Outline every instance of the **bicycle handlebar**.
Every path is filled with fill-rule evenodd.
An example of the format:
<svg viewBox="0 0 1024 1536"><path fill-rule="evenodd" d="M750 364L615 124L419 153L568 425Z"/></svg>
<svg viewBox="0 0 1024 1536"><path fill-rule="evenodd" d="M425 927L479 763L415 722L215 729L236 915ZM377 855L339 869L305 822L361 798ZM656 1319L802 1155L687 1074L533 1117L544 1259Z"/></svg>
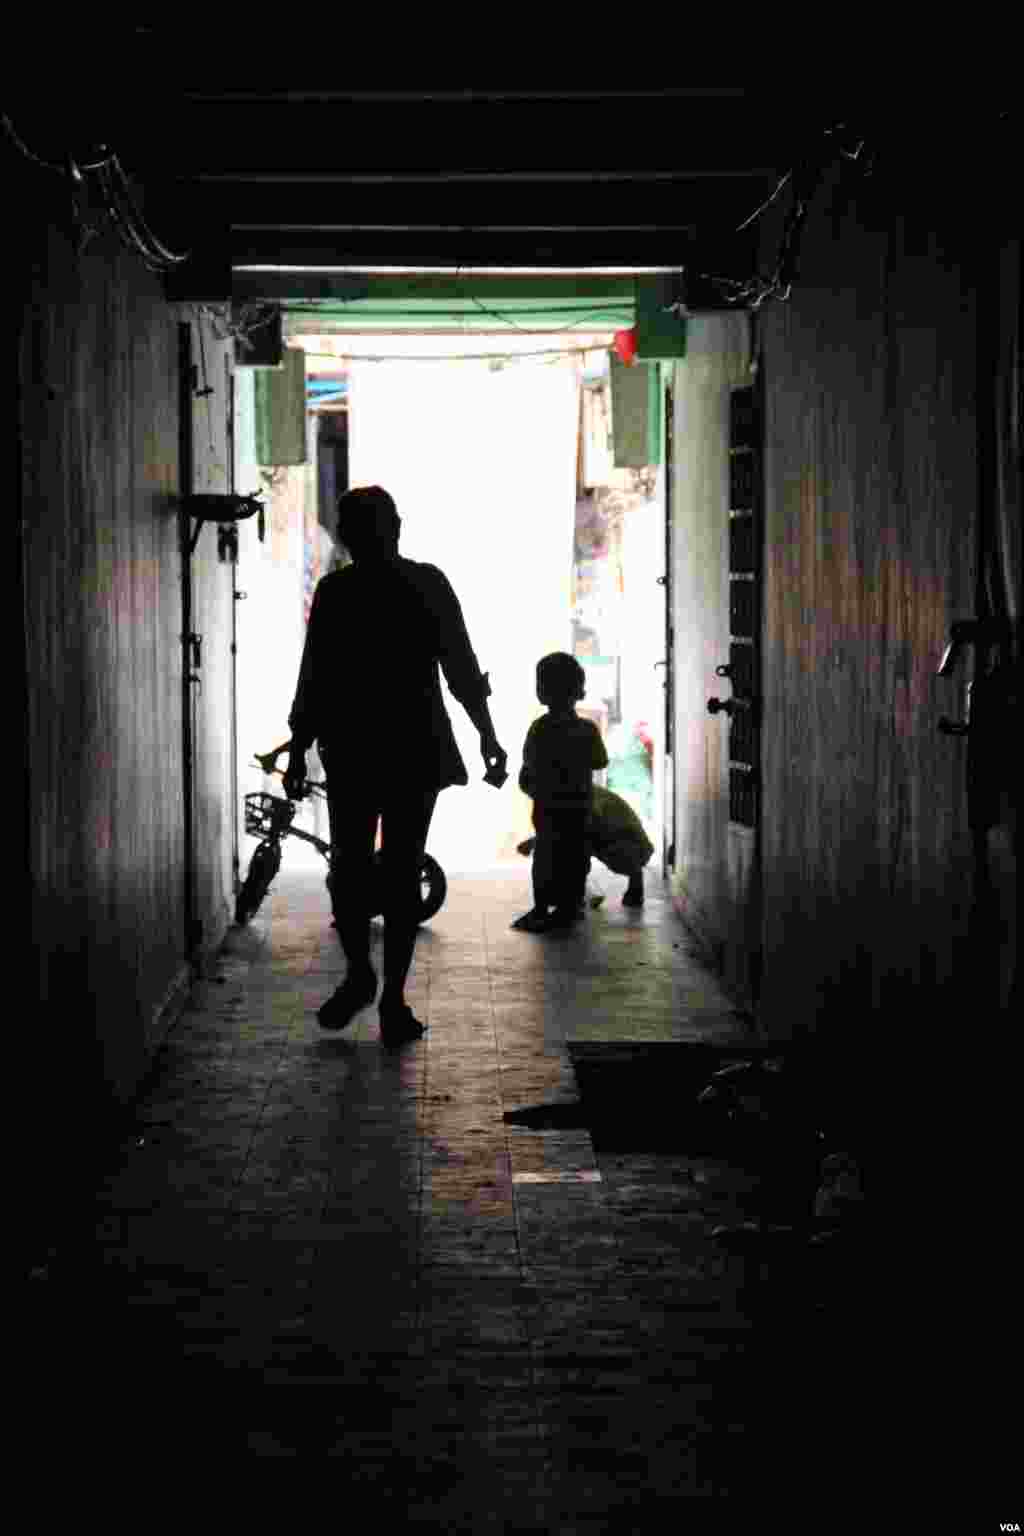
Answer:
<svg viewBox="0 0 1024 1536"><path fill-rule="evenodd" d="M277 776L284 780L287 771L276 766L277 758L290 747L290 741L287 741L268 754L255 754L254 761L267 776ZM306 790L326 796L326 785L321 781L315 781L307 778L303 782Z"/></svg>

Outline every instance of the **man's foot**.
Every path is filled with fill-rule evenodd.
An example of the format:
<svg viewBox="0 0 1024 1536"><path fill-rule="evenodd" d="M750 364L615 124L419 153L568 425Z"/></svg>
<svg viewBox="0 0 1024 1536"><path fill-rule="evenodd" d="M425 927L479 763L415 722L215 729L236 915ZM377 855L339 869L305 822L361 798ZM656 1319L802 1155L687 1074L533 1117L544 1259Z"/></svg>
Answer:
<svg viewBox="0 0 1024 1536"><path fill-rule="evenodd" d="M543 933L573 927L579 920L578 911L565 909L561 911L556 910L549 913L529 912L515 922L512 926L526 932L535 933Z"/></svg>
<svg viewBox="0 0 1024 1536"><path fill-rule="evenodd" d="M569 928L575 926L584 914L585 909L567 908L556 908L550 915L547 922L547 930L555 930Z"/></svg>
<svg viewBox="0 0 1024 1536"><path fill-rule="evenodd" d="M525 931L543 931L535 925L547 920L547 909L535 907L514 921L510 926L514 929Z"/></svg>
<svg viewBox="0 0 1024 1536"><path fill-rule="evenodd" d="M359 1012L375 1000L377 992L377 975L370 970L349 975L318 1011L317 1017L321 1028L338 1031L345 1028Z"/></svg>
<svg viewBox="0 0 1024 1536"><path fill-rule="evenodd" d="M426 1027L414 1016L411 1008L405 1004L382 1003L380 1011L381 1040L386 1047L396 1047L421 1038L425 1032Z"/></svg>

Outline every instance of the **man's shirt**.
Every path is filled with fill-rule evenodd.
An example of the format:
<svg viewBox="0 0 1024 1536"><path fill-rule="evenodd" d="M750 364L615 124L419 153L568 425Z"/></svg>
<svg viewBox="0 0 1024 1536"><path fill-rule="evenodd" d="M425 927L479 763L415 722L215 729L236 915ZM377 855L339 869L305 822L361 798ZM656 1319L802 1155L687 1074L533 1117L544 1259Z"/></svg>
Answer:
<svg viewBox="0 0 1024 1536"><path fill-rule="evenodd" d="M387 778L438 789L468 782L468 772L457 745L441 691L440 671L459 703L473 705L491 692L470 644L461 609L450 583L436 566L399 557L389 561L357 562L322 578L314 592L296 695L288 721L296 748L306 749L314 739L328 750L332 777Z"/></svg>
<svg viewBox="0 0 1024 1536"><path fill-rule="evenodd" d="M540 807L548 809L590 809L594 772L607 766L608 758L599 730L592 722L574 715L558 716L548 713L532 723L524 744L520 786Z"/></svg>

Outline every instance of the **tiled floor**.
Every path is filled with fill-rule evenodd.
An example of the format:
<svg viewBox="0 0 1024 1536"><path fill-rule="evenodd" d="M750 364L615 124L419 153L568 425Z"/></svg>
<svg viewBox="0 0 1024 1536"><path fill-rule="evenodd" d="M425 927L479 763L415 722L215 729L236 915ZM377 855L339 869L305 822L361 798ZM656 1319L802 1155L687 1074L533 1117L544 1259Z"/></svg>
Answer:
<svg viewBox="0 0 1024 1536"><path fill-rule="evenodd" d="M804 1257L753 1267L710 1238L712 1226L746 1211L750 1184L738 1169L689 1152L599 1152L580 1123L539 1130L505 1122L505 1112L578 1099L568 1046L579 1042L733 1040L743 1029L713 978L703 971L653 877L643 912L620 907L621 881L606 879L607 903L571 935L538 937L511 931L509 921L528 905L528 868L451 879L448 903L420 935L409 996L430 1032L400 1053L381 1050L373 1010L339 1037L320 1032L314 1013L343 972L319 870L288 860L265 907L247 929L237 929L164 1050L136 1121L94 1194L94 1261L65 1288L51 1284L56 1369L89 1401L98 1387L116 1420L84 1414L76 1432L144 1452L168 1447L184 1466L203 1453L339 1460L346 1497L363 1493L404 1528L570 1532L648 1526L636 1513L652 1501L744 1495L803 1479L816 1463L807 1423L822 1411L820 1348L837 1349L832 1308L822 1308Z"/></svg>

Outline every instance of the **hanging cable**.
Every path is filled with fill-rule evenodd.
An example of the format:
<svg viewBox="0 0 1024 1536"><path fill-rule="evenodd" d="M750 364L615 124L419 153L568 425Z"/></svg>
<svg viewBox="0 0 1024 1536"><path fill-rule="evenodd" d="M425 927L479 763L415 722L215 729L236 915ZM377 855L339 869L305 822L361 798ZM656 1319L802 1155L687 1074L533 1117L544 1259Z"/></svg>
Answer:
<svg viewBox="0 0 1024 1536"><path fill-rule="evenodd" d="M9 116L5 113L0 113L0 121L9 137L22 154L30 161L38 166L63 175L68 173L68 162L54 162L34 153L21 138L17 132ZM105 145L96 145L94 151L102 157L97 160L72 162L79 172L94 172L108 165L114 157ZM70 154L66 159L71 160Z"/></svg>
<svg viewBox="0 0 1024 1536"><path fill-rule="evenodd" d="M210 319L212 328L218 340L235 340L246 351L255 351L255 344L251 338L253 332L274 322L279 311L275 303L243 303L236 313L232 304L221 306L206 304L198 306Z"/></svg>
<svg viewBox="0 0 1024 1536"><path fill-rule="evenodd" d="M737 227L736 233L740 233L759 218L770 205L777 199L784 187L792 177L791 169L784 174L771 194L754 212Z"/></svg>
<svg viewBox="0 0 1024 1536"><path fill-rule="evenodd" d="M127 206L136 227L141 233L147 245L155 254L157 258L170 266L176 266L188 259L188 253L173 253L161 243L149 228L136 203L127 177L115 153L110 160L110 168L113 172L120 194Z"/></svg>
<svg viewBox="0 0 1024 1536"><path fill-rule="evenodd" d="M104 169L100 174L100 183L103 194L104 206L110 221L126 247L137 254L149 271L156 273L166 270L159 260L145 245L134 226L125 215L109 182L109 169Z"/></svg>
<svg viewBox="0 0 1024 1536"><path fill-rule="evenodd" d="M424 355L325 354L311 353L306 355L336 358L340 362L372 362L376 363L399 362L455 362L459 361L491 363L497 360L503 363L515 363L524 359L570 357L609 350L607 345L593 345L585 347L540 349L523 352L503 353L472 353Z"/></svg>
<svg viewBox="0 0 1024 1536"><path fill-rule="evenodd" d="M147 269L156 273L165 273L187 260L190 253L175 253L165 247L149 227L135 199L127 176L116 153L106 145L95 145L88 158L78 158L68 150L63 162L57 162L38 154L21 138L8 114L2 113L0 118L4 131L17 149L31 164L64 177L70 183L74 218L79 231L75 246L80 254L88 240L99 230L85 218L78 201L85 189L85 175L95 175L105 213L122 243L142 260Z"/></svg>
<svg viewBox="0 0 1024 1536"><path fill-rule="evenodd" d="M851 134L848 125L839 121L822 130L825 137L833 142L786 171L770 194L732 233L739 234L754 225L777 200L787 186L791 187L792 199L781 237L776 262L769 277L756 273L743 280L700 270L695 275L717 288L725 303L756 310L769 300L788 301L797 272L799 243L813 197L828 161L838 156L849 161L861 161L861 174L870 175L874 167L872 157L866 152L866 139ZM687 307L684 298L665 307L672 312L685 314Z"/></svg>

